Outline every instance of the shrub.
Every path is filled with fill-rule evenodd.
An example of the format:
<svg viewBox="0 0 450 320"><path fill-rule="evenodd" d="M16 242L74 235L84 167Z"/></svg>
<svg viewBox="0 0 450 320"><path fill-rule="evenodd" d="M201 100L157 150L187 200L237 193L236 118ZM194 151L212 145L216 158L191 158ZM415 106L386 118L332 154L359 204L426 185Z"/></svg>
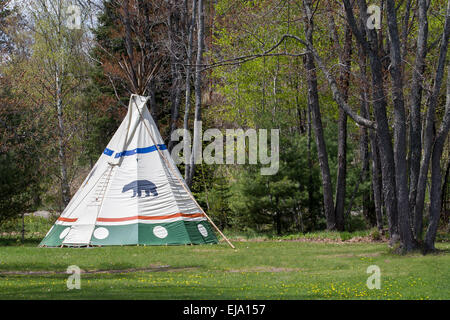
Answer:
<svg viewBox="0 0 450 320"><path fill-rule="evenodd" d="M367 224L362 214L360 214L355 216L351 215L350 214L346 222L348 231L351 232L362 230L367 230L368 228Z"/></svg>
<svg viewBox="0 0 450 320"><path fill-rule="evenodd" d="M370 236L371 240L376 241L380 241L382 238L382 236L379 230L378 229L374 229L370 232Z"/></svg>
<svg viewBox="0 0 450 320"><path fill-rule="evenodd" d="M341 232L340 235L341 240L343 241L350 240L352 238L352 234L349 232Z"/></svg>

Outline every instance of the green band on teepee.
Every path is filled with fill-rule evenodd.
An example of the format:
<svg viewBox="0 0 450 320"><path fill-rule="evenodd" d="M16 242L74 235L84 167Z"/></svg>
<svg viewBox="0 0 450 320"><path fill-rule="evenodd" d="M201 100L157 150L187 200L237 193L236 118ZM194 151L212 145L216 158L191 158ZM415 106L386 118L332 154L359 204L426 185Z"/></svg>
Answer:
<svg viewBox="0 0 450 320"><path fill-rule="evenodd" d="M95 227L91 240L91 245L167 245L194 244L214 244L218 243L216 235L207 221L175 221L177 222L154 224L137 223L133 224L116 226L101 225ZM48 234L42 241L40 245L51 247L61 246L71 226L55 225Z"/></svg>

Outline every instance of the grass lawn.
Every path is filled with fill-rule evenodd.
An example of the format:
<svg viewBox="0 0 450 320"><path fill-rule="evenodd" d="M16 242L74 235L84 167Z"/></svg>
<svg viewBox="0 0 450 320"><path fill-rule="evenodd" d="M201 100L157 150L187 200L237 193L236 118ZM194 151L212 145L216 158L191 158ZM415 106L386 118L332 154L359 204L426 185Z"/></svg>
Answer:
<svg viewBox="0 0 450 320"><path fill-rule="evenodd" d="M327 243L280 241L245 242L234 242L238 250L233 250L224 244L219 245L146 247L142 246L87 248L37 248L35 242L24 246L0 246L0 299L450 299L450 243L438 243L441 253L424 256L418 253L405 256L398 256L390 252L385 243ZM67 290L66 283L68 276L65 272L69 265L76 265L88 273L81 273L81 290ZM377 265L381 270L381 289L368 289L365 282L370 275L365 272L370 265ZM116 272L94 272L98 270L119 270ZM132 271L128 269L146 269Z"/></svg>

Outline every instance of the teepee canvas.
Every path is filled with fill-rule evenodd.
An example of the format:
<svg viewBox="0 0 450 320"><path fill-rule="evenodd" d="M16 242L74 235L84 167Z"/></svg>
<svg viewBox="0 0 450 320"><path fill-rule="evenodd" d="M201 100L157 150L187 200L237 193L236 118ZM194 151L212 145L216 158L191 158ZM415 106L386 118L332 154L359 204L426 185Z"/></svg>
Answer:
<svg viewBox="0 0 450 320"><path fill-rule="evenodd" d="M132 95L126 116L101 156L65 209L40 244L42 246L130 245L135 244L158 245L217 243L217 239L207 216L194 199L172 159L146 106L147 97Z"/></svg>

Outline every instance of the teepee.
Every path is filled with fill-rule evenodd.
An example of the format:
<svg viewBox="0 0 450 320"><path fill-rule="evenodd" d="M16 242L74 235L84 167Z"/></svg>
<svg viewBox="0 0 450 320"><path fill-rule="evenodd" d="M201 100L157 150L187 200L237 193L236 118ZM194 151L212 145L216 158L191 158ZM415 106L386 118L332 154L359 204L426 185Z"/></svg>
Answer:
<svg viewBox="0 0 450 320"><path fill-rule="evenodd" d="M127 114L101 156L65 209L39 245L44 246L137 245L168 245L218 243L213 227L221 234L228 243L232 246L197 203L183 179L168 151L160 134L146 106L147 97L131 95Z"/></svg>

